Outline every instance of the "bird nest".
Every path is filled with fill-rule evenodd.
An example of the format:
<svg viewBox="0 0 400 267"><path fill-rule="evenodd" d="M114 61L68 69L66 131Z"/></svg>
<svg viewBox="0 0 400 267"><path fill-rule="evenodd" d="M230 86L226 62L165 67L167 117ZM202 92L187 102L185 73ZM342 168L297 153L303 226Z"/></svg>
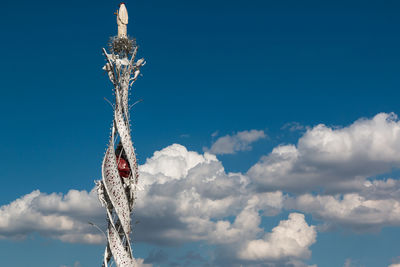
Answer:
<svg viewBox="0 0 400 267"><path fill-rule="evenodd" d="M121 37L115 36L110 38L109 43L109 49L111 53L117 54L121 57L127 57L131 56L133 52L137 45L136 43L136 39L135 38L125 37Z"/></svg>

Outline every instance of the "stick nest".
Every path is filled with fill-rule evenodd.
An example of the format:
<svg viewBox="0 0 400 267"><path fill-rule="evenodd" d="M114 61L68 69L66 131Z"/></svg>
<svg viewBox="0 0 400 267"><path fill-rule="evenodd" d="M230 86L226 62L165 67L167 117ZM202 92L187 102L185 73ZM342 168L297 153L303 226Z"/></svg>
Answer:
<svg viewBox="0 0 400 267"><path fill-rule="evenodd" d="M109 48L110 52L118 55L121 57L127 57L131 56L136 46L137 46L135 38L127 37L121 37L115 36L110 38L109 43Z"/></svg>

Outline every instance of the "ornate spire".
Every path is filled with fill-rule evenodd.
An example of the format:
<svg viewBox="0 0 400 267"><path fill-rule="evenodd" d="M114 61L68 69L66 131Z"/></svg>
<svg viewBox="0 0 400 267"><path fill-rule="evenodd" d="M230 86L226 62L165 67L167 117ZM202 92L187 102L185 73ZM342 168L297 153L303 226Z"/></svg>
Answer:
<svg viewBox="0 0 400 267"><path fill-rule="evenodd" d="M96 182L99 200L106 210L108 226L107 233L107 245L102 266L106 267L113 260L117 267L132 267L136 266L132 251L131 242L131 235L133 230L131 227L131 214L134 208L138 178L139 177L135 151L132 140L130 125L130 116L129 93L140 72L140 67L145 64L144 59L135 60L137 49L136 43L131 39L127 37L126 29L128 21L128 16L125 5L122 3L117 14L118 32L118 36L111 38L109 53L103 48L107 63L103 68L107 73L114 87L115 101L113 105L114 112L114 116L112 129L108 147L102 165L102 180Z"/></svg>

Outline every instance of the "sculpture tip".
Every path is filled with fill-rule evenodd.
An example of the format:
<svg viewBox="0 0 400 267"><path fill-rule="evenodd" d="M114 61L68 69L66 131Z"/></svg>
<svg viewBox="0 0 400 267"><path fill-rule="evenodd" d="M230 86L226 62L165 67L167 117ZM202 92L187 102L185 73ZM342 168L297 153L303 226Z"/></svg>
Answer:
<svg viewBox="0 0 400 267"><path fill-rule="evenodd" d="M127 35L126 29L128 22L128 13L124 2L121 2L120 5L119 9L116 14L117 14L118 33L118 36L121 37L126 37Z"/></svg>

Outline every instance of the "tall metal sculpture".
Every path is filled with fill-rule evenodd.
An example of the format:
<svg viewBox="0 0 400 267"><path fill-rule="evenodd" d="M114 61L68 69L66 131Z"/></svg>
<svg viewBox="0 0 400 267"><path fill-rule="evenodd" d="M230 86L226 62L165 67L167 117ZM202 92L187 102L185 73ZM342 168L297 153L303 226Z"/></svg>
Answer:
<svg viewBox="0 0 400 267"><path fill-rule="evenodd" d="M102 206L106 208L108 225L107 234L107 245L104 256L103 267L108 267L113 260L117 267L132 267L136 265L132 252L131 241L131 214L133 210L136 196L136 191L139 177L135 151L131 137L129 107L129 93L130 89L140 73L140 67L144 65L144 59L140 59L135 62L137 50L135 39L129 38L127 34L128 14L125 6L122 2L117 13L118 35L110 39L109 48L109 53L103 47L103 51L107 62L103 68L107 72L108 76L114 87L115 101L113 105L114 117L109 144L104 157L102 165L102 180L96 182L97 186L98 196Z"/></svg>

